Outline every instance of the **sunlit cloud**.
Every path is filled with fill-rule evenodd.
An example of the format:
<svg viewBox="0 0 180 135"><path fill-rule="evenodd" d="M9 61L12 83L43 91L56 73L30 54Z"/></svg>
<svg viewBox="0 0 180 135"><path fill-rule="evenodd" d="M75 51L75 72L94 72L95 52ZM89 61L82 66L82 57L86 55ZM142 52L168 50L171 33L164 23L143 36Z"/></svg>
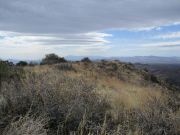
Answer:
<svg viewBox="0 0 180 135"><path fill-rule="evenodd" d="M159 42L149 43L141 45L141 47L147 47L151 48L154 47L152 48L161 47L168 47L169 48L174 47L172 48L177 47L179 48L180 46L180 41L173 41L171 42Z"/></svg>
<svg viewBox="0 0 180 135"><path fill-rule="evenodd" d="M48 35L38 34L34 35L30 34L23 34L14 32L0 31L0 36L4 37L0 39L0 47L1 55L5 55L8 56L8 54L12 54L9 56L20 55L25 55L22 57L26 58L36 56L41 57L47 53L55 52L58 54L66 55L76 53L80 55L82 54L83 55L87 53L89 54L94 53L101 52L105 51L111 47L111 46L106 44L111 43L107 40L104 38L109 37L113 35L103 33L95 32L91 33L73 34L56 34ZM71 48L71 51L67 52L62 50L67 50L67 48ZM6 54L2 52L7 52Z"/></svg>

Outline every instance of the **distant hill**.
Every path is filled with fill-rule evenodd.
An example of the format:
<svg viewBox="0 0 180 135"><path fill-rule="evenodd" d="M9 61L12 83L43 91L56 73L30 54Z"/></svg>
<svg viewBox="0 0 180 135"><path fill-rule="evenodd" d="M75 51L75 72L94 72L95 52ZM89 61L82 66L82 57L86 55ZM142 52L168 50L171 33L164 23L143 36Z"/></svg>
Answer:
<svg viewBox="0 0 180 135"><path fill-rule="evenodd" d="M118 60L124 62L136 63L149 64L180 64L180 57L168 57L152 56L142 56L126 57L109 57L93 56L89 56L90 59L95 60L101 60L103 59L112 61L110 60ZM80 60L85 56L69 56L65 57L66 59L74 61Z"/></svg>
<svg viewBox="0 0 180 135"><path fill-rule="evenodd" d="M133 63L150 64L180 64L180 57L168 57L152 56L142 56L126 57L111 57L95 56L66 56L65 59L72 61L79 61L85 57L89 57L90 59L94 61L98 61L103 59L104 60L112 61L113 60L118 60L124 62ZM8 61L15 63L15 64L21 60L15 59L8 59ZM40 63L40 60L33 60L33 62ZM23 61L31 62L31 60L25 60Z"/></svg>
<svg viewBox="0 0 180 135"><path fill-rule="evenodd" d="M118 59L121 61L135 63L151 64L180 64L180 57L167 57L151 56L137 56L133 57L119 57Z"/></svg>
<svg viewBox="0 0 180 135"><path fill-rule="evenodd" d="M15 64L16 64L20 61L25 61L29 63L32 62L36 63L40 63L42 61L40 60L28 60L22 59L24 60L14 59L7 59L7 61L11 62Z"/></svg>

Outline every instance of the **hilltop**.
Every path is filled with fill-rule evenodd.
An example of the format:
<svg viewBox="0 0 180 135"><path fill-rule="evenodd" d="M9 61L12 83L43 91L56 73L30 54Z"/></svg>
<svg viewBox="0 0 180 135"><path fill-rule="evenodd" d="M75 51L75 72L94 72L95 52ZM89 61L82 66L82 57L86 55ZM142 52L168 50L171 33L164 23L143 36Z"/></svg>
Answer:
<svg viewBox="0 0 180 135"><path fill-rule="evenodd" d="M136 68L133 64L116 61L96 61L96 62L85 59L82 61L70 62L57 58L58 63L54 64L49 64L24 66L6 65L9 69L6 78L2 78L2 84L0 94L0 131L3 135L26 134L36 135L73 134L82 135L91 134L100 135L111 134L115 135L120 134L132 134L134 135L155 134L159 135L164 134L179 134L180 130L179 115L180 117L179 100L180 95L178 91L171 91L164 83L161 79L151 74L146 70Z"/></svg>

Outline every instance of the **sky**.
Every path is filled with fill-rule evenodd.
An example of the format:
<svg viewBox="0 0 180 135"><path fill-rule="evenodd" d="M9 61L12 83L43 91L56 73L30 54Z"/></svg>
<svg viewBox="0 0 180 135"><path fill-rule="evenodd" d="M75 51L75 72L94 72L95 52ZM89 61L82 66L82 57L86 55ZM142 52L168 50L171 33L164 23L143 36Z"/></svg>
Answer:
<svg viewBox="0 0 180 135"><path fill-rule="evenodd" d="M50 53L55 53L61 56L75 55L78 56L149 56L151 55L156 56L165 56L167 57L176 56L180 57L180 0L148 0L150 1L142 0L12 0L0 0L0 59L39 59Z"/></svg>

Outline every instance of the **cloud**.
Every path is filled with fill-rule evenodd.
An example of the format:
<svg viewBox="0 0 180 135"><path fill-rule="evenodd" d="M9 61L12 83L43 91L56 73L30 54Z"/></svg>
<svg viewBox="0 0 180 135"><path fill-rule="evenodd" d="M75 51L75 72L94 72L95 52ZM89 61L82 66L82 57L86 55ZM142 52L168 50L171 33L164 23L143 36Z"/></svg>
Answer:
<svg viewBox="0 0 180 135"><path fill-rule="evenodd" d="M94 33L77 34L57 34L53 35L47 34L36 34L38 35L30 34L26 34L14 32L0 31L0 43L0 52L1 56L6 56L6 57L10 56L14 57L18 56L18 58L23 58L27 59L31 58L35 59L37 57L39 58L48 53L56 53L60 55L65 55L76 54L81 55L97 53L101 53L112 47L111 46L106 44L110 42L105 39L105 38L113 35L102 33L92 32Z"/></svg>
<svg viewBox="0 0 180 135"><path fill-rule="evenodd" d="M173 48L171 47L175 48L173 47L179 48L180 46L180 41L172 41L170 42L161 42L153 43L149 43L141 45L141 47L145 47L154 48L158 47L159 49L159 47L162 48Z"/></svg>
<svg viewBox="0 0 180 135"><path fill-rule="evenodd" d="M158 26L169 24L177 22L180 22L180 0L166 0L166 2L163 0L153 0L149 1L141 0L85 0L23 0L0 0L0 29L6 31L12 31L24 33L42 33L46 34L48 33L52 34L57 33L85 33L102 30L109 29L117 28L124 29L135 29L152 28Z"/></svg>
<svg viewBox="0 0 180 135"><path fill-rule="evenodd" d="M167 39L180 38L180 32L179 31L177 32L173 32L165 34L163 34L153 37L156 39Z"/></svg>
<svg viewBox="0 0 180 135"><path fill-rule="evenodd" d="M43 35L43 34L34 35L24 34L14 32L0 31L0 36L4 38L0 39L0 44L6 44L8 47L8 44L15 45L21 45L26 46L30 44L31 45L49 45L53 46L57 45L66 46L82 46L80 45L87 46L92 46L92 47L96 45L103 45L110 42L105 39L105 38L113 35L108 34L95 32L91 33L77 34L57 34L53 35L47 34Z"/></svg>
<svg viewBox="0 0 180 135"><path fill-rule="evenodd" d="M178 0L137 0L0 0L0 53L5 56L10 55L14 56L18 55L23 57L36 56L35 53L39 55L51 52L57 52L61 51L62 54L73 54L77 53L78 55L90 53L91 54L99 54L111 48L110 43L107 37L112 36L101 31L112 29L144 30L149 30L154 28L158 29L163 25L176 24L180 23L180 1ZM6 51L10 52L5 53Z"/></svg>

